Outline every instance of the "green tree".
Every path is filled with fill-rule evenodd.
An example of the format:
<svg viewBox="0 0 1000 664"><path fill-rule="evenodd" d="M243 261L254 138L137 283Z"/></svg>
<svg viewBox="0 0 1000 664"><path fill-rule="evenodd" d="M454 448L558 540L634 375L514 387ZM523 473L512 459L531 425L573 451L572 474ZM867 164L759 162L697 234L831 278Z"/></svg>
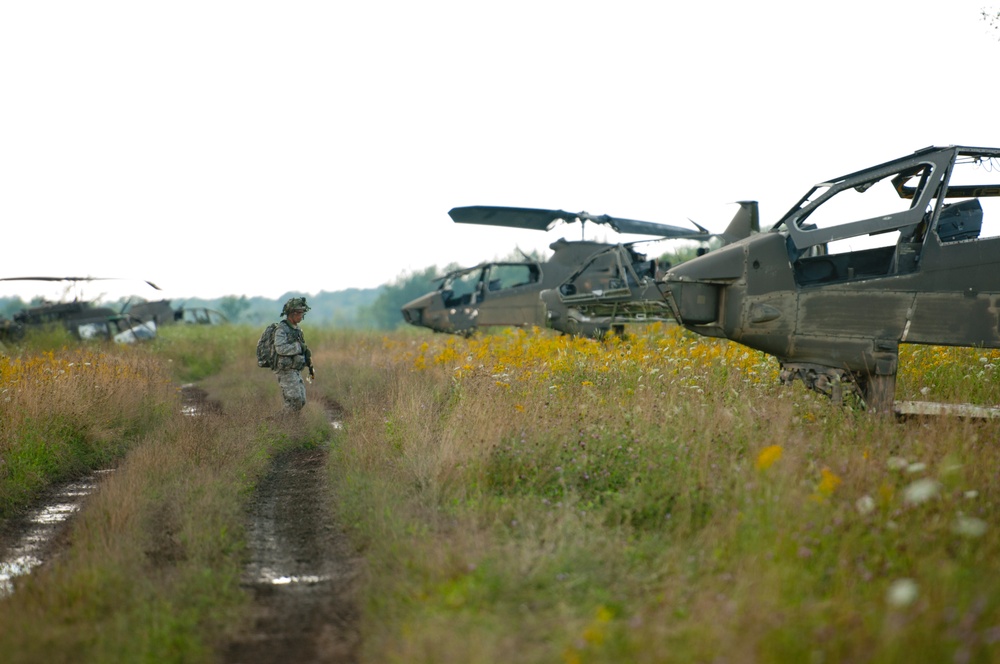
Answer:
<svg viewBox="0 0 1000 664"><path fill-rule="evenodd" d="M680 264L698 256L700 250L704 251L704 244L687 244L677 243L677 245L660 255L658 259L661 268L666 269ZM708 248L717 248L713 244Z"/></svg>
<svg viewBox="0 0 1000 664"><path fill-rule="evenodd" d="M29 306L18 296L7 298L0 298L0 317L5 317L10 318L16 313L24 309Z"/></svg>
<svg viewBox="0 0 1000 664"><path fill-rule="evenodd" d="M246 295L238 297L232 295L221 298L219 302L219 311L225 315L231 322L238 322L242 314L246 311L250 309L250 303Z"/></svg>

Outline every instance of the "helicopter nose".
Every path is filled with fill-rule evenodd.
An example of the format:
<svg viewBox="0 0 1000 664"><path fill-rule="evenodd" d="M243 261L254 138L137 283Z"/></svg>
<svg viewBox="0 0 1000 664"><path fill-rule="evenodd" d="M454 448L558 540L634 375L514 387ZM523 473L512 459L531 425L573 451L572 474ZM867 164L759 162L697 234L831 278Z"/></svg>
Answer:
<svg viewBox="0 0 1000 664"><path fill-rule="evenodd" d="M719 285L697 281L677 280L669 280L667 284L676 307L676 312L683 324L702 325L715 322L718 317L719 293Z"/></svg>
<svg viewBox="0 0 1000 664"><path fill-rule="evenodd" d="M421 325L423 316L423 308L417 307L404 307L402 310L402 314L406 322L413 325Z"/></svg>
<svg viewBox="0 0 1000 664"><path fill-rule="evenodd" d="M743 247L736 243L716 250L673 267L666 273L664 281L669 289L674 305L673 307L681 322L686 325L705 325L717 322L720 314L720 303L724 300L722 293L727 286L741 277L744 270L745 259Z"/></svg>

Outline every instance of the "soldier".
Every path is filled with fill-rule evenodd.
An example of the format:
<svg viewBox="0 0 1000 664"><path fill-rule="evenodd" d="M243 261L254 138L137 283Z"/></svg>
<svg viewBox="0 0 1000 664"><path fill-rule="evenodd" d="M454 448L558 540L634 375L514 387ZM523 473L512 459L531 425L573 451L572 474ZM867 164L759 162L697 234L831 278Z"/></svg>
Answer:
<svg viewBox="0 0 1000 664"><path fill-rule="evenodd" d="M304 336L298 325L310 309L304 297L292 297L284 304L281 314L286 318L278 324L274 333L274 347L277 357L273 370L277 373L284 400L284 412L298 412L305 404L306 399L304 383L300 373L302 369L308 367L311 379L314 375L311 357L311 353L304 341Z"/></svg>

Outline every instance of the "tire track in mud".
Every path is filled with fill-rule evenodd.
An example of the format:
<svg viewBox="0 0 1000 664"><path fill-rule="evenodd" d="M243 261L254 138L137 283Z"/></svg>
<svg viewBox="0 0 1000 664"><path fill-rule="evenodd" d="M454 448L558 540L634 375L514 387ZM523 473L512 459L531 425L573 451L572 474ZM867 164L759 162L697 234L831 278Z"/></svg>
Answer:
<svg viewBox="0 0 1000 664"><path fill-rule="evenodd" d="M248 536L249 562L244 572L243 585L254 597L250 625L216 650L219 661L234 664L321 662L351 664L357 661L361 642L355 583L361 563L333 514L324 449L292 450L275 459L271 469L255 491L248 506ZM105 470L83 480L59 486L39 499L33 510L0 526L0 599L14 591L15 578L57 557L70 544L65 536L70 522ZM222 407L194 384L181 387L182 413L188 416L222 415ZM324 404L335 427L344 411L333 401Z"/></svg>
<svg viewBox="0 0 1000 664"><path fill-rule="evenodd" d="M326 449L297 449L279 455L253 493L247 509L247 545L249 556L241 584L254 595L249 624L219 649L220 661L230 664L258 664L304 662L326 662L334 664L356 663L360 646L359 615L355 593L355 581L360 563L331 510L332 502L326 467ZM186 414L220 413L222 409L199 387L187 384L184 388ZM326 398L323 404L333 428L339 427L344 411L338 402Z"/></svg>
<svg viewBox="0 0 1000 664"><path fill-rule="evenodd" d="M0 600L15 592L17 580L54 558L68 546L67 536L72 519L81 508L90 494L94 491L105 474L113 471L109 469L95 471L82 478L53 486L42 495L29 510L5 523L0 528Z"/></svg>
<svg viewBox="0 0 1000 664"><path fill-rule="evenodd" d="M222 661L228 664L263 664L273 662L329 662L338 664L356 662L360 644L359 617L354 591L359 562L331 512L326 479L326 450L293 450L276 458L269 473L258 486L249 506L248 544L251 559L245 570L243 583L253 594L252 624L224 648Z"/></svg>
<svg viewBox="0 0 1000 664"><path fill-rule="evenodd" d="M56 558L69 547L68 533L72 522L90 494L96 490L102 478L114 468L93 471L80 478L55 484L39 496L29 508L5 522L0 522L0 600L15 592L18 579ZM221 407L219 403L208 398L207 392L193 383L180 386L181 413L188 416L221 413Z"/></svg>

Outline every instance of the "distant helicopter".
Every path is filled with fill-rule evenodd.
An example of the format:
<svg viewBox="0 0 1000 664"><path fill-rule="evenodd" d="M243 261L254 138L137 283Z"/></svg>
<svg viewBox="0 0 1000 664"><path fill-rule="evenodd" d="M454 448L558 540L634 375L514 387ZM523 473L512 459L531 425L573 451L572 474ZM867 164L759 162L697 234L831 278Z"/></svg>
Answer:
<svg viewBox="0 0 1000 664"><path fill-rule="evenodd" d="M900 343L1000 348L1000 236L981 237L986 202L993 221L1000 223L1000 149L959 146L933 147L821 183L809 190L770 230L734 243L670 269L663 280L665 302L681 325L700 334L730 339L777 357L784 384L796 380L839 401L850 391L859 394L869 411L888 412L898 409L894 397Z"/></svg>
<svg viewBox="0 0 1000 664"><path fill-rule="evenodd" d="M159 327L176 323L202 325L219 325L229 322L225 315L215 310L204 307L190 307L182 306L175 309L169 300L157 300L159 301L130 303L125 311L131 315L143 321L152 321Z"/></svg>
<svg viewBox="0 0 1000 664"><path fill-rule="evenodd" d="M74 300L70 302L56 303L49 302L26 308L14 314L11 319L0 319L0 342L18 342L33 330L38 330L51 325L61 324L75 337L82 340L107 339L122 343L132 343L136 341L156 338L156 323L151 320L144 320L125 311L117 311L109 307L96 305L89 301ZM114 278L80 277L0 277L0 281L41 281L72 282L106 280ZM144 281L152 288L161 290L155 283Z"/></svg>
<svg viewBox="0 0 1000 664"><path fill-rule="evenodd" d="M622 323L614 316L604 315L592 318L576 315L557 298L543 302L541 293L558 287L568 278L574 275L592 288L603 291L627 290L630 284L652 284L661 270L656 259L649 259L634 248L635 243L613 244L583 240L571 241L560 239L550 245L553 255L546 261L531 260L508 262L495 261L453 271L440 278L438 288L404 305L402 311L405 322L437 331L467 335L479 328L492 326L549 327L568 333L599 337ZM455 207L448 213L456 223L483 224L548 231L560 221L604 224L621 233L655 235L662 239L689 239L705 241L715 236L693 222L697 230L655 223L580 212L570 213L560 210L488 206ZM736 233L736 227L744 225L749 229L748 212L740 211L727 231Z"/></svg>

